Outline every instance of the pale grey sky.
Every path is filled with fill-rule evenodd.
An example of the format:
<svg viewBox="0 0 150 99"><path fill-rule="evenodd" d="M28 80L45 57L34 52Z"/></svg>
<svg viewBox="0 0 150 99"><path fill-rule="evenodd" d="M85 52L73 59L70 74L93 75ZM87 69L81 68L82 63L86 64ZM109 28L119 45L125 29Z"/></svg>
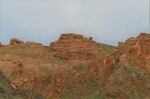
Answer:
<svg viewBox="0 0 150 99"><path fill-rule="evenodd" d="M47 45L51 42L57 40L60 34L63 33L73 32L82 34L86 36L93 36L94 39L99 42L116 45L119 41L123 41L129 37L138 35L141 32L146 32L150 33L149 28L149 0L0 0L0 41L5 44L7 44L11 38L18 38L27 41L27 40L39 42Z"/></svg>

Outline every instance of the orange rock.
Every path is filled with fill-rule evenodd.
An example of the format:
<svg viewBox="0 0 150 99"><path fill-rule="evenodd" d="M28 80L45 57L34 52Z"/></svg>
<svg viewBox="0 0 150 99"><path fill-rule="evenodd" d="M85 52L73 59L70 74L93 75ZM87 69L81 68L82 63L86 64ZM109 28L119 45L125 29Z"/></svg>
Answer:
<svg viewBox="0 0 150 99"><path fill-rule="evenodd" d="M24 42L18 39L14 38L10 40L10 45L14 45L23 44Z"/></svg>
<svg viewBox="0 0 150 99"><path fill-rule="evenodd" d="M85 62L86 61L91 61L99 57L97 56L100 54L95 42L93 42L91 36L89 39L82 36L83 35L76 34L70 33L72 34L62 34L58 41L54 42L50 44L50 47L53 51L54 56L58 57L67 61L70 63L76 64Z"/></svg>
<svg viewBox="0 0 150 99"><path fill-rule="evenodd" d="M109 63L113 63L113 60L119 59L122 55L124 55L131 58L134 63L136 66L141 68L147 71L150 71L149 65L150 63L149 56L150 58L150 34L144 33L139 34L136 38L134 38L132 37L127 39L125 42L121 43L119 43L118 48L115 55L115 53L111 54L114 56L117 56L115 59L115 57L110 60L109 59ZM107 56L106 60L107 58L107 62L109 58ZM118 57L117 55L118 54L121 53Z"/></svg>
<svg viewBox="0 0 150 99"><path fill-rule="evenodd" d="M123 65L121 66L125 66L129 67L134 65L136 67L147 72L150 72L150 34L142 33L140 35L135 38L132 37L128 39L124 42L120 42L117 48L113 53L109 55L101 61L102 60L98 60L94 61L93 62L90 66L94 71L94 67L97 70L101 70L97 72L101 75L102 75L101 78L103 77L105 78L109 77L114 70L116 65L119 64ZM98 68L93 66L96 66L97 64ZM132 61L132 65L131 63Z"/></svg>

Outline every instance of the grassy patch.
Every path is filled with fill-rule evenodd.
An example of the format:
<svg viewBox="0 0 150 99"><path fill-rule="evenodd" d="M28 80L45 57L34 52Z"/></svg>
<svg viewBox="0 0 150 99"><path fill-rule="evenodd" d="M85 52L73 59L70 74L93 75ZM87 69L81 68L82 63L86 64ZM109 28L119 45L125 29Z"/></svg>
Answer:
<svg viewBox="0 0 150 99"><path fill-rule="evenodd" d="M102 91L103 88L99 85L92 85L86 84L84 85L80 85L73 89L70 93L66 93L65 96L64 96L60 99L104 99L103 90ZM88 91L90 92L87 92Z"/></svg>
<svg viewBox="0 0 150 99"><path fill-rule="evenodd" d="M85 69L89 66L90 62L85 62L87 63L82 63L77 65L78 68L82 70Z"/></svg>
<svg viewBox="0 0 150 99"><path fill-rule="evenodd" d="M84 97L86 98L84 99L105 99L104 96L102 87L98 86L88 95Z"/></svg>
<svg viewBox="0 0 150 99"><path fill-rule="evenodd" d="M46 78L45 76L43 80L42 78L42 82L48 84L52 81L53 75L51 71L50 71L48 67L40 67L41 70L47 74Z"/></svg>
<svg viewBox="0 0 150 99"><path fill-rule="evenodd" d="M0 72L0 96L6 99L10 99L12 96L12 90L10 84L10 83L5 77L1 71Z"/></svg>
<svg viewBox="0 0 150 99"><path fill-rule="evenodd" d="M115 50L115 46L110 45L101 43L97 43L97 47L98 46L104 50L102 51L104 51L109 54L113 52Z"/></svg>

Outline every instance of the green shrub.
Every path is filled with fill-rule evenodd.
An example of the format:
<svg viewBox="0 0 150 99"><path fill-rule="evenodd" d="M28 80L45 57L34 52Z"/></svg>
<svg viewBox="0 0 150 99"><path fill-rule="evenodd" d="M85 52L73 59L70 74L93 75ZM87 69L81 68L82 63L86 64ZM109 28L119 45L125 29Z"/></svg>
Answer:
<svg viewBox="0 0 150 99"><path fill-rule="evenodd" d="M87 68L89 66L89 62L85 63L82 63L76 66L78 67L78 68L82 70Z"/></svg>
<svg viewBox="0 0 150 99"><path fill-rule="evenodd" d="M0 96L6 99L10 99L12 96L12 91L11 86L9 80L6 79L6 78L0 70Z"/></svg>

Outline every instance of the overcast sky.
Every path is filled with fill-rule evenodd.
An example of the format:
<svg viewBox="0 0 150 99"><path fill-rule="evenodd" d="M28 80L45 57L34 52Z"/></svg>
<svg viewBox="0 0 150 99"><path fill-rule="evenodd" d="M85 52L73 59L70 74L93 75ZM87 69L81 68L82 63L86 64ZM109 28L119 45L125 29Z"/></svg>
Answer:
<svg viewBox="0 0 150 99"><path fill-rule="evenodd" d="M61 33L66 33L70 32L83 34L88 37L92 35L94 39L99 42L116 45L119 41L123 41L129 37L138 35L141 32L146 32L150 33L149 28L149 0L0 0L0 41L5 44L7 44L11 38L18 38L27 41L27 40L39 42L47 46L51 42L57 40Z"/></svg>

